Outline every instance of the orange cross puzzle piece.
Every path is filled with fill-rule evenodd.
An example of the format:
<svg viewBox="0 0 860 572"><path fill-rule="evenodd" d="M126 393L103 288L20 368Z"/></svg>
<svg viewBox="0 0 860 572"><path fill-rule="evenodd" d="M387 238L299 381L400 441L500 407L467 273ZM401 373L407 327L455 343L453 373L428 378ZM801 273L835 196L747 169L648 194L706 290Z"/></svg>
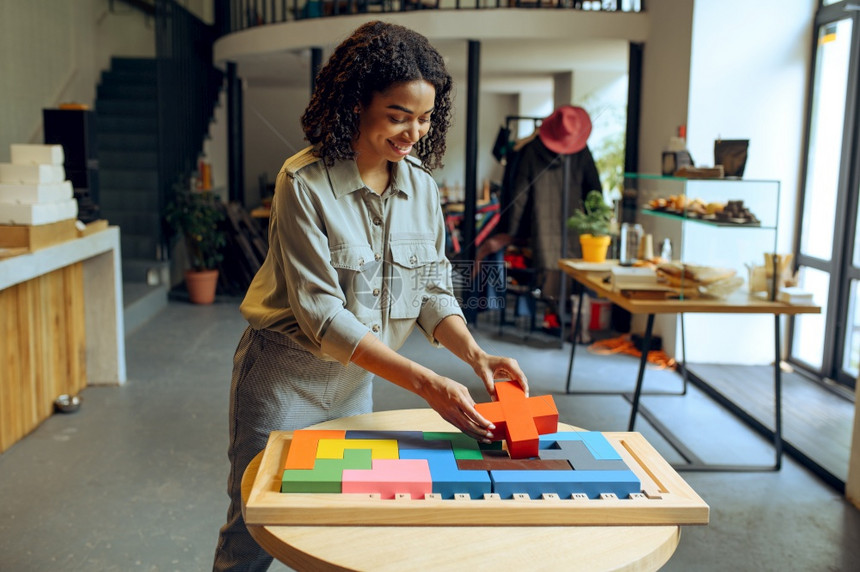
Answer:
<svg viewBox="0 0 860 572"><path fill-rule="evenodd" d="M539 435L557 432L558 412L552 396L548 395L526 398L525 393L517 382L506 382L495 383L497 401L476 404L476 410L496 426L495 434L498 440L504 439L507 445L508 453L511 458L520 459L538 456L539 444Z"/></svg>

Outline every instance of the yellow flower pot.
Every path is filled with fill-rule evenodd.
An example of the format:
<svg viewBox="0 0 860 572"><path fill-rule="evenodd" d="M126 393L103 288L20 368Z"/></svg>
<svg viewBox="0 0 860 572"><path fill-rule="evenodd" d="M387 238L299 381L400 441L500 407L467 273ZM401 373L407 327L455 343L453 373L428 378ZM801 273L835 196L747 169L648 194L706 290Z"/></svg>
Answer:
<svg viewBox="0 0 860 572"><path fill-rule="evenodd" d="M584 261L591 262L605 262L607 253L611 240L611 236L593 236L590 234L581 234L580 241L582 252L582 257Z"/></svg>

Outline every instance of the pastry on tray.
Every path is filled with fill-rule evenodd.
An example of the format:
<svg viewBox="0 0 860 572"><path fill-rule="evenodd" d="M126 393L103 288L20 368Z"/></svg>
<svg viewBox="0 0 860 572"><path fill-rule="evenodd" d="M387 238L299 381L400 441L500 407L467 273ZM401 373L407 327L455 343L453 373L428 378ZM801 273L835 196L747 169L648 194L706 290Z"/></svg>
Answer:
<svg viewBox="0 0 860 572"><path fill-rule="evenodd" d="M672 262L658 265L656 272L669 286L676 288L683 289L684 296L691 296L696 294L721 298L725 298L743 285L743 279L737 276L734 269Z"/></svg>

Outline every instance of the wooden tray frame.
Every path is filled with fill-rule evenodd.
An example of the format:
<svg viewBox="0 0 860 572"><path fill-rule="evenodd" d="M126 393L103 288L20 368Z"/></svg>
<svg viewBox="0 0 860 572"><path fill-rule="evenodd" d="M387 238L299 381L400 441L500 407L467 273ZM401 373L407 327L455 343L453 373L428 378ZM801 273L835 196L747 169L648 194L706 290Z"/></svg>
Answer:
<svg viewBox="0 0 860 572"><path fill-rule="evenodd" d="M250 525L391 526L484 526L633 525L671 525L708 524L710 508L680 476L638 432L615 432L603 433L642 482L642 494L636 498L566 499L553 498L496 500L492 499L381 499L370 495L309 493L280 493L280 487L284 464L293 432L277 431L271 434L244 510L245 521Z"/></svg>

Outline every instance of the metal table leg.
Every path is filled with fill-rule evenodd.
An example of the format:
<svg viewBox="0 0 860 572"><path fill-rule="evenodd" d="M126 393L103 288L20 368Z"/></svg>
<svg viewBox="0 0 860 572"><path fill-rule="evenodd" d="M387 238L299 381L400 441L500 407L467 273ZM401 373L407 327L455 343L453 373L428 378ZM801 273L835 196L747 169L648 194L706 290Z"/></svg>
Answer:
<svg viewBox="0 0 860 572"><path fill-rule="evenodd" d="M654 314L649 314L648 316L645 334L643 340L643 350L641 354L639 369L632 404L632 408L628 427L628 431L634 431L635 420L638 410L645 369L647 362L648 351L650 347L651 341L654 318Z"/></svg>
<svg viewBox="0 0 860 572"><path fill-rule="evenodd" d="M577 341L581 331L581 321L584 289L580 286L580 292L578 300L577 311L576 316L570 338L571 340L571 348L566 380L566 393L572 393L570 388L575 352Z"/></svg>
<svg viewBox="0 0 860 572"><path fill-rule="evenodd" d="M676 470L706 472L751 472L774 471L780 470L783 452L781 398L782 383L780 361L781 363L781 339L780 316L775 313L774 337L775 349L774 372L774 400L775 412L773 438L773 445L775 453L774 465L707 464L700 459L675 436L672 432L644 407L639 406L642 370L637 381L636 391L632 398L632 410L630 419L629 430L633 430L636 414L641 411L642 415L663 438L684 458L687 464L673 465ZM706 391L719 402L738 416L740 408L725 397L717 394L716 390L711 388ZM756 425L762 426L757 421Z"/></svg>

